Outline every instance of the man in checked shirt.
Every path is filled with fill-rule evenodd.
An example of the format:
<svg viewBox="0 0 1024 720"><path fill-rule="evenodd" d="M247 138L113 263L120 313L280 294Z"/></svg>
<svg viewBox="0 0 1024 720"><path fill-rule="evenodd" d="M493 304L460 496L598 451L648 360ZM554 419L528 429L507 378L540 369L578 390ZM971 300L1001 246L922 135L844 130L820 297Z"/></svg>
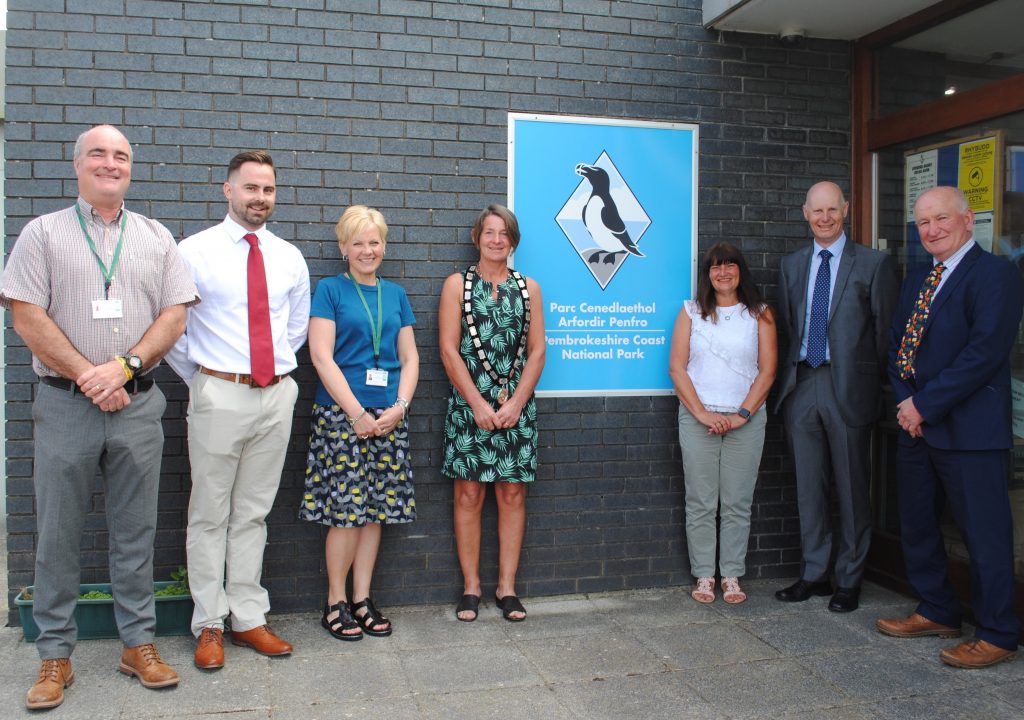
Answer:
<svg viewBox="0 0 1024 720"><path fill-rule="evenodd" d="M41 632L36 643L42 662L38 678L25 698L28 709L56 708L74 679L70 658L78 636L74 618L80 583L80 544L83 525L90 508L94 475L99 471L104 481L111 580L119 633L124 645L118 670L138 678L148 689L177 685L179 675L162 660L154 645L153 553L163 441L161 421L167 400L148 375L184 330L186 307L199 302L198 292L168 230L155 221L126 209L123 202L131 179L132 149L123 133L105 124L84 132L75 143L73 162L80 192L75 206L31 220L20 234L0 282L0 302L12 311L14 328L33 354L33 368L40 379L33 405L37 531L33 617Z"/></svg>

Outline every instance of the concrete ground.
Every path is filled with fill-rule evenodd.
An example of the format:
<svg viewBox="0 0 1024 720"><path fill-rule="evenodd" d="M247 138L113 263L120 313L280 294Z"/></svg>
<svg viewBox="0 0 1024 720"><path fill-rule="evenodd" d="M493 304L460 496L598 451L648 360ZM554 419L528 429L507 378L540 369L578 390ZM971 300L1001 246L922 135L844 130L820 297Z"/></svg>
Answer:
<svg viewBox="0 0 1024 720"><path fill-rule="evenodd" d="M939 650L955 641L932 638L901 640L881 636L873 627L877 617L910 614L912 601L871 584L865 587L861 610L844 616L826 611L827 598L814 598L802 604L783 604L771 597L782 581L746 583L751 600L739 606L697 604L680 588L524 600L530 614L526 623L506 623L490 602L475 623L457 623L451 606L386 608L396 627L393 637L346 643L334 640L320 626L317 612L272 617L272 626L297 646L291 658L267 658L227 644L225 669L207 673L193 668L191 638L159 638L158 648L183 676L178 688L151 691L117 672L118 641L82 641L73 656L76 679L61 707L45 713L29 713L22 703L39 666L34 646L23 641L18 628L0 629L0 717L96 718L214 720L380 718L387 720L469 718L568 720L584 719L787 718L862 720L870 718L1019 720L1024 714L1024 659L973 672L945 667L938 659Z"/></svg>

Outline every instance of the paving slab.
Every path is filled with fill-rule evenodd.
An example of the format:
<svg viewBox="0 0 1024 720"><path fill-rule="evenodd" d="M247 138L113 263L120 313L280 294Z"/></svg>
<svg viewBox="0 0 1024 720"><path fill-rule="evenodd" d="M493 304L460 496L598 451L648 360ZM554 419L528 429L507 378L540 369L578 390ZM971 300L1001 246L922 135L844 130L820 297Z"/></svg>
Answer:
<svg viewBox="0 0 1024 720"><path fill-rule="evenodd" d="M579 714L579 708L572 708L549 687L539 686L419 695L417 699L421 718L463 718L477 720L508 720L512 718L542 718L546 720L576 720L589 716Z"/></svg>
<svg viewBox="0 0 1024 720"><path fill-rule="evenodd" d="M684 675L686 683L719 711L733 718L774 717L782 712L796 708L816 709L833 707L851 703L851 698L838 688L825 682L792 659L783 658L710 667Z"/></svg>
<svg viewBox="0 0 1024 720"><path fill-rule="evenodd" d="M861 647L869 644L874 639L865 631L855 626L850 627L826 613L816 613L747 620L738 624L784 655L796 655L819 652L827 650Z"/></svg>
<svg viewBox="0 0 1024 720"><path fill-rule="evenodd" d="M642 718L646 720L710 720L727 717L700 696L684 682L685 673L666 671L652 674L622 676L554 685L553 689L556 696L575 712L578 717L590 720L621 720L625 718Z"/></svg>
<svg viewBox="0 0 1024 720"><path fill-rule="evenodd" d="M672 669L688 669L732 664L780 657L780 653L770 645L757 637L739 624L721 621L706 623L693 623L665 628L656 628L639 639Z"/></svg>
<svg viewBox="0 0 1024 720"><path fill-rule="evenodd" d="M670 668L657 655L635 638L623 633L605 634L523 641L519 643L523 654L547 682L560 682L588 680L633 674L641 674L661 672Z"/></svg>
<svg viewBox="0 0 1024 720"><path fill-rule="evenodd" d="M894 653L884 647L864 647L830 651L814 655L802 655L795 657L795 661L826 682L842 690L846 696L861 701L875 701L922 693L938 693L949 689L951 683L959 683L963 675L951 668L946 668L900 652Z"/></svg>
<svg viewBox="0 0 1024 720"><path fill-rule="evenodd" d="M692 599L687 588L675 588L611 594L595 597L592 602L597 610L607 614L620 626L630 628L652 628L692 621L698 622L719 619L712 606L699 603Z"/></svg>
<svg viewBox="0 0 1024 720"><path fill-rule="evenodd" d="M437 693L455 690L482 690L543 684L543 679L520 649L508 639L503 642L487 645L445 646L433 649L422 649L403 652L399 656L410 690L420 693Z"/></svg>

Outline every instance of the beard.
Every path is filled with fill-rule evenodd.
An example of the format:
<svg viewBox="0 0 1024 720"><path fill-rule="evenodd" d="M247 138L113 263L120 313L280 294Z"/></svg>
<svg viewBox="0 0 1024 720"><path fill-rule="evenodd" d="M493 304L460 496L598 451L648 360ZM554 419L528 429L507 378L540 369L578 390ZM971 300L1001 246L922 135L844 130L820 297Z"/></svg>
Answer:
<svg viewBox="0 0 1024 720"><path fill-rule="evenodd" d="M235 216L240 219L246 224L257 228L261 226L268 220L272 213L274 206L272 203L244 203L232 201L231 207Z"/></svg>

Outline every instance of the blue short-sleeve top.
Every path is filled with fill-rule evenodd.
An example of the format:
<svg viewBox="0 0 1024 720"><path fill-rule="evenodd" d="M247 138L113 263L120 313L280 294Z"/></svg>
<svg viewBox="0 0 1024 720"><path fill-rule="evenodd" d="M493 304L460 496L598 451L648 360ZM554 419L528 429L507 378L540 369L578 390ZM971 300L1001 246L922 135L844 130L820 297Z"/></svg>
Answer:
<svg viewBox="0 0 1024 720"><path fill-rule="evenodd" d="M377 325L377 286L359 284L366 303L365 308L357 293L354 280L343 274L320 280L316 288L310 310L310 316L324 318L334 322L336 331L334 358L355 396L363 407L372 408L390 407L396 402L400 375L397 342L400 328L415 325L415 318L405 290L399 285L384 279L380 280L383 322L379 362L375 363L371 328L367 307ZM375 366L388 372L388 386L367 385L367 371ZM315 400L320 405L339 404L331 397L321 380L318 384Z"/></svg>

